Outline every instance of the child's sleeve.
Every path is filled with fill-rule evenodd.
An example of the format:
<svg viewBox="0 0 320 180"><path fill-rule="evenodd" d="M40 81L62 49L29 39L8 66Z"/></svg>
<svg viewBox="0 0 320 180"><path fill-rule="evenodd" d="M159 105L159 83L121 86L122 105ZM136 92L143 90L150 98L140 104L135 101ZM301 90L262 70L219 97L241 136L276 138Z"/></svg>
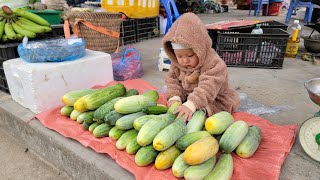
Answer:
<svg viewBox="0 0 320 180"><path fill-rule="evenodd" d="M212 67L208 67L206 71L201 74L200 73L198 87L196 87L193 91L193 92L188 95L188 99L183 105L187 106L190 110L194 112L196 109L200 109L203 108L215 99L221 88L224 83L226 82L227 78L227 68L223 61L219 61Z"/></svg>
<svg viewBox="0 0 320 180"><path fill-rule="evenodd" d="M167 86L167 97L168 101L173 100L175 100L182 101L186 99L186 94L185 96L184 90L181 83L178 78L175 72L174 72L176 68L172 67L171 67L168 72L166 78L165 82Z"/></svg>

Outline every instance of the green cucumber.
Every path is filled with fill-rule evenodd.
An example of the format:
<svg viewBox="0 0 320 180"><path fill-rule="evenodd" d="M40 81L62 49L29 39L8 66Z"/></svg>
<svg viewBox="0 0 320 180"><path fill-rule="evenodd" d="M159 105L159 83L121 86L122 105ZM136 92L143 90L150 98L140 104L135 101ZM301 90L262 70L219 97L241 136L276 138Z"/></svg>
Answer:
<svg viewBox="0 0 320 180"><path fill-rule="evenodd" d="M261 131L259 127L255 126L250 126L247 134L241 142L237 147L235 151L238 156L242 158L248 158L252 156L255 153L259 146L261 141Z"/></svg>
<svg viewBox="0 0 320 180"><path fill-rule="evenodd" d="M119 97L114 99L113 99L107 102L101 106L97 109L95 110L94 115L94 119L97 120L102 120L104 121L106 115L110 112L114 110L114 106L116 102L122 98L124 97Z"/></svg>
<svg viewBox="0 0 320 180"><path fill-rule="evenodd" d="M118 140L126 131L127 130L121 130L115 127L113 127L109 132L109 137L114 140Z"/></svg>
<svg viewBox="0 0 320 180"><path fill-rule="evenodd" d="M63 107L62 107L60 111L61 115L66 116L68 116L68 118L74 109L73 106L65 106Z"/></svg>
<svg viewBox="0 0 320 180"><path fill-rule="evenodd" d="M89 128L90 124L87 124L85 121L84 123L83 121L82 126L84 130L89 130Z"/></svg>
<svg viewBox="0 0 320 180"><path fill-rule="evenodd" d="M182 121L176 121L166 127L154 138L153 143L154 148L159 151L163 151L167 149L173 145L179 138L186 134L186 124Z"/></svg>
<svg viewBox="0 0 320 180"><path fill-rule="evenodd" d="M199 132L195 132L187 134L186 134L177 140L176 144L175 144L178 149L183 151L189 146L195 142L201 139L201 138L211 136L207 131L197 131Z"/></svg>
<svg viewBox="0 0 320 180"><path fill-rule="evenodd" d="M174 121L174 117L172 115L168 114L163 114L165 115L159 115L146 122L139 131L137 138L137 142L142 146L145 146L151 144L159 132Z"/></svg>
<svg viewBox="0 0 320 180"><path fill-rule="evenodd" d="M122 114L129 114L138 112L150 106L155 106L157 103L158 95L156 91L150 91L152 92L148 92L142 95L134 95L129 97L125 97L116 102L115 106L114 104L114 109L118 112Z"/></svg>
<svg viewBox="0 0 320 180"><path fill-rule="evenodd" d="M151 115L157 115L166 113L168 109L167 108L166 106L160 105L156 105L158 106L153 106L145 108L143 111L145 113Z"/></svg>
<svg viewBox="0 0 320 180"><path fill-rule="evenodd" d="M141 166L146 166L154 162L159 152L154 149L152 145L148 145L140 148L135 156L135 162L138 166L143 167Z"/></svg>
<svg viewBox="0 0 320 180"><path fill-rule="evenodd" d="M90 110L95 110L109 101L110 101L118 97L119 97L123 96L126 92L126 91L125 87L121 84L115 84L117 85L110 86L98 91L91 94L89 94L89 96L85 98L85 107ZM98 118L104 119L105 114Z"/></svg>
<svg viewBox="0 0 320 180"><path fill-rule="evenodd" d="M229 126L233 123L234 123L234 119L232 115L229 112L223 111L220 112L215 114L208 118L205 123L205 127L208 132L213 135L219 135L224 133Z"/></svg>
<svg viewBox="0 0 320 180"><path fill-rule="evenodd" d="M134 130L136 129L131 129L133 130L130 130L126 132L120 137L116 143L116 145L117 149L122 150L126 149L126 147L131 141L137 137L138 131Z"/></svg>
<svg viewBox="0 0 320 180"><path fill-rule="evenodd" d="M206 176L204 180L213 180L217 179L222 180L227 180L231 179L233 172L233 160L231 154L228 154L222 153L216 165L210 173Z"/></svg>
<svg viewBox="0 0 320 180"><path fill-rule="evenodd" d="M157 91L153 90L150 90L146 92L141 95L149 98L156 102L158 101L159 97L159 95Z"/></svg>
<svg viewBox="0 0 320 180"><path fill-rule="evenodd" d="M74 106L74 103L80 98L86 95L94 93L95 92L99 90L96 89L84 89L80 90L77 90L69 92L63 95L62 100L63 104L64 104L68 106Z"/></svg>
<svg viewBox="0 0 320 180"><path fill-rule="evenodd" d="M180 102L176 102L172 104L169 108L167 112L168 114L172 114L172 115L176 116L178 115L172 113L178 108L178 107L182 105L182 103Z"/></svg>
<svg viewBox="0 0 320 180"><path fill-rule="evenodd" d="M184 162L184 153L183 153L179 155L174 162L172 166L172 172L174 176L180 178L184 177L184 172L189 166L188 164Z"/></svg>
<svg viewBox="0 0 320 180"><path fill-rule="evenodd" d="M94 136L98 138L105 137L107 137L111 128L108 124L104 123L102 124L101 124L95 128L94 127L93 134Z"/></svg>
<svg viewBox="0 0 320 180"><path fill-rule="evenodd" d="M145 115L143 116L142 116L134 120L133 126L134 128L135 129L139 131L145 123L155 117L158 117L155 115Z"/></svg>
<svg viewBox="0 0 320 180"><path fill-rule="evenodd" d="M136 139L137 139L136 137L130 142L129 143L126 147L126 152L129 154L134 154L142 147L137 143Z"/></svg>
<svg viewBox="0 0 320 180"><path fill-rule="evenodd" d="M94 111L86 111L88 112L84 112L80 114L77 118L77 122L80 123L86 122L87 124L91 124L93 123L93 119Z"/></svg>
<svg viewBox="0 0 320 180"><path fill-rule="evenodd" d="M115 125L118 129L127 130L131 129L133 128L133 124L134 120L142 116L146 115L146 114L142 112L138 112L136 113L130 114L122 117L117 120Z"/></svg>
<svg viewBox="0 0 320 180"><path fill-rule="evenodd" d="M126 115L124 115L119 113L114 110L112 111L111 111L107 114L106 114L104 118L104 122L108 124L113 126L115 125L117 120L124 116Z"/></svg>
<svg viewBox="0 0 320 180"><path fill-rule="evenodd" d="M215 165L216 161L216 155L208 160L198 165L189 166L184 172L184 177L186 180L190 180L203 179L211 172Z"/></svg>
<svg viewBox="0 0 320 180"><path fill-rule="evenodd" d="M224 133L221 138L219 142L219 146L222 151L222 152L229 153L236 149L236 148L241 142L247 134L248 132L248 125L246 122L239 120L230 125Z"/></svg>
<svg viewBox="0 0 320 180"><path fill-rule="evenodd" d="M139 94L138 90L134 89L130 89L126 91L125 97L127 97L135 95L139 95Z"/></svg>
<svg viewBox="0 0 320 180"><path fill-rule="evenodd" d="M206 118L205 120L205 112L201 110L196 111L194 114L193 114L191 118L187 124L187 130L186 134L195 132L200 131L203 129L205 122Z"/></svg>
<svg viewBox="0 0 320 180"><path fill-rule="evenodd" d="M77 117L82 113L80 112L79 112L74 109L71 113L70 116L71 119L73 120L77 120Z"/></svg>
<svg viewBox="0 0 320 180"><path fill-rule="evenodd" d="M93 132L95 128L101 124L102 123L96 122L95 122L90 125L88 130L91 132Z"/></svg>

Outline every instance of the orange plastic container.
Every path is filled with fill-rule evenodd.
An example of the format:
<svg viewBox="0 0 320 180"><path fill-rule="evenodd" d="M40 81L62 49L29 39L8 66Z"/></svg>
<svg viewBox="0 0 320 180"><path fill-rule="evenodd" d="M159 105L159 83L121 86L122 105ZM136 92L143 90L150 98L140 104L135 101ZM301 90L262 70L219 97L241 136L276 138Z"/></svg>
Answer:
<svg viewBox="0 0 320 180"><path fill-rule="evenodd" d="M102 2L101 7L105 9L109 12L116 12L114 13L122 12L126 14L129 18L137 18L154 17L159 15L159 9L160 3L159 5L159 0L102 0Z"/></svg>

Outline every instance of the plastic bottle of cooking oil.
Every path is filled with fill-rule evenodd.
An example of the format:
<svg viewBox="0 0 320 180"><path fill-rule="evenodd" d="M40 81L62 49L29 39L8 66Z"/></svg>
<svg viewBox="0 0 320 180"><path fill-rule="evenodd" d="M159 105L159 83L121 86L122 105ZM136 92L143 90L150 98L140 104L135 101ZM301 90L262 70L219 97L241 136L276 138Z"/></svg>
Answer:
<svg viewBox="0 0 320 180"><path fill-rule="evenodd" d="M291 35L292 35L294 30L297 28L299 30L298 37L300 37L302 33L302 26L298 23L300 23L299 20L294 20L294 23L287 28L287 33Z"/></svg>
<svg viewBox="0 0 320 180"><path fill-rule="evenodd" d="M255 28L252 30L251 34L263 34L263 30L261 28L261 24L256 24Z"/></svg>
<svg viewBox="0 0 320 180"><path fill-rule="evenodd" d="M288 41L286 49L286 54L285 52L286 57L290 57L292 58L296 56L298 52L299 43L300 43L299 33L299 29L297 28L295 28L293 32L290 36Z"/></svg>

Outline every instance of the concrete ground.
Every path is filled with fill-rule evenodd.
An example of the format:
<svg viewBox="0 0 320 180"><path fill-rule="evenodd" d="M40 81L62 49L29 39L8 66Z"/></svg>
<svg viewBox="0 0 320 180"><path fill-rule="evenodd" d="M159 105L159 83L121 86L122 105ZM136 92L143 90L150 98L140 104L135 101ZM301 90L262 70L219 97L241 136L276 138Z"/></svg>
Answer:
<svg viewBox="0 0 320 180"><path fill-rule="evenodd" d="M31 148L23 144L17 139L8 134L4 131L0 129L0 169L1 169L0 173L1 179L56 179L58 180L69 179L69 176L64 172L58 169L44 159L32 150L32 146Z"/></svg>
<svg viewBox="0 0 320 180"><path fill-rule="evenodd" d="M78 143L62 136L55 132L45 128L37 121L31 121L31 123L27 123L34 115L33 113L14 102L10 97L0 92L0 128L0 173L1 179L110 179L133 179L132 175L115 164L111 158L94 152L90 149L83 147ZM260 116L275 124L283 125L290 124L296 124L300 125L307 119L313 116L314 113L319 110L320 107L311 102L303 85L306 80L320 76L320 66L313 65L300 59L285 58L283 69L270 69L240 68L232 67L228 68L229 72L229 79L231 84L238 92L245 93L251 98L258 102L268 106L284 105L291 108L287 111L262 115ZM280 179L286 180L301 179L312 179L316 180L320 179L320 164L310 159L303 151L297 138L293 147L281 169ZM161 44L161 38L157 38L141 42L133 45L142 53L144 73L143 79L160 88L164 88L164 79L166 72L160 72L157 68L157 58ZM204 15L200 15L201 19L206 23L215 22L223 20L238 19L271 19L284 22L285 11L280 16L272 17L247 17L247 11L239 11L232 8L229 13ZM306 28L304 33L310 32ZM303 43L301 43L301 50L303 50Z"/></svg>

